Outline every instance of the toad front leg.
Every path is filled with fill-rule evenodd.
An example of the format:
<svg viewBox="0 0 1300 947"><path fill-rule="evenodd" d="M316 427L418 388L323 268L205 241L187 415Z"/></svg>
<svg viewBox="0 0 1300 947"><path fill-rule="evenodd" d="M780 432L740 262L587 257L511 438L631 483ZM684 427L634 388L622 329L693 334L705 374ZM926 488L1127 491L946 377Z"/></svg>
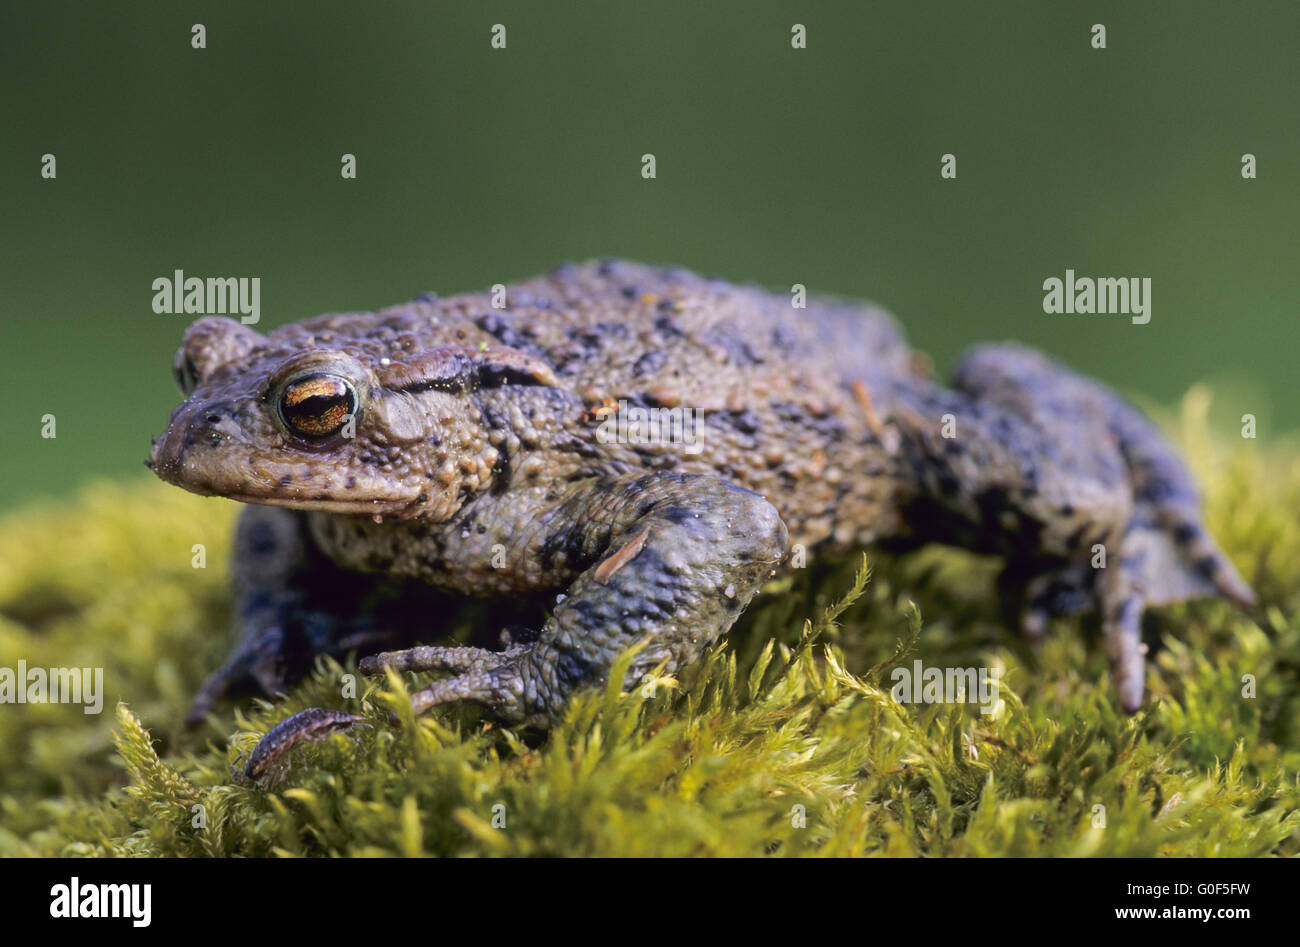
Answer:
<svg viewBox="0 0 1300 947"><path fill-rule="evenodd" d="M235 534L232 563L233 611L239 639L225 663L209 676L194 699L185 725L197 726L227 697L254 691L270 696L281 694L308 672L317 656L325 654L340 660L351 652L367 653L416 641L414 615L438 613L436 591L412 585L405 587L376 581L374 577L342 569L321 553L310 536L307 514L298 511L251 505L242 511Z"/></svg>
<svg viewBox="0 0 1300 947"><path fill-rule="evenodd" d="M452 670L457 676L439 680L412 697L416 713L449 701L468 700L484 704L502 722L547 726L560 717L570 696L578 689L605 681L618 654L636 642L647 639L627 675L628 685L663 661L670 674L697 659L705 647L732 625L786 553L788 531L776 509L762 496L713 477L661 473L632 478L603 478L583 484L554 508L534 510L522 525L517 506L494 528L489 507L475 511L477 522L488 527L474 545L480 559L495 536L505 545L507 566L543 581L560 576L576 576L535 639L497 653L471 648L419 648L377 655L362 662L362 670L374 673L384 668Z"/></svg>

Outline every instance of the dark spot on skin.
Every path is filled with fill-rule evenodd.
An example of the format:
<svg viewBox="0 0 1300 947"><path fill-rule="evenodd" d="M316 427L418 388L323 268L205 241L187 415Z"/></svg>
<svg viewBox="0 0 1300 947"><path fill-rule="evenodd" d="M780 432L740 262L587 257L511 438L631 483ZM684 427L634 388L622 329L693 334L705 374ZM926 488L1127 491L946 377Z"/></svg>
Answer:
<svg viewBox="0 0 1300 947"><path fill-rule="evenodd" d="M514 348L536 357L545 358L545 351L535 343L526 327L519 327L512 321L496 312L487 312L476 317L475 324L481 329L508 347ZM514 303L522 305L526 304L523 300L515 299Z"/></svg>
<svg viewBox="0 0 1300 947"><path fill-rule="evenodd" d="M788 351L794 349L797 343L797 339L791 330L787 326L780 325L773 329L771 334L774 347L781 351Z"/></svg>
<svg viewBox="0 0 1300 947"><path fill-rule="evenodd" d="M490 430L507 430L511 428L508 406L499 404L494 400L484 400L481 406L483 426Z"/></svg>
<svg viewBox="0 0 1300 947"><path fill-rule="evenodd" d="M570 687L578 687L594 678L595 670L589 661L573 650L556 648L552 653L555 657L554 669L556 678Z"/></svg>
<svg viewBox="0 0 1300 947"><path fill-rule="evenodd" d="M821 438L822 442L835 443L843 441L847 433L844 423L841 418L833 414L828 414L822 417L810 416L804 412L801 423L812 429Z"/></svg>
<svg viewBox="0 0 1300 947"><path fill-rule="evenodd" d="M593 332L602 337L607 337L622 340L626 340L630 338L630 329L624 322L602 322L591 327Z"/></svg>
<svg viewBox="0 0 1300 947"><path fill-rule="evenodd" d="M701 518L695 515L693 511L678 505L672 505L658 510L658 515L666 522L677 525L697 525L702 522Z"/></svg>
<svg viewBox="0 0 1300 947"><path fill-rule="evenodd" d="M1059 515L1064 518L1072 518L1075 514L1075 508L1069 504L1065 504L1058 508Z"/></svg>
<svg viewBox="0 0 1300 947"><path fill-rule="evenodd" d="M799 406L789 402L773 402L770 406L772 410L781 421L794 424L798 424L805 419L805 415L803 411Z"/></svg>
<svg viewBox="0 0 1300 947"><path fill-rule="evenodd" d="M742 433L752 435L758 433L761 427L760 419L751 411L747 409L742 411L730 413L729 417L734 427Z"/></svg>
<svg viewBox="0 0 1300 947"><path fill-rule="evenodd" d="M760 364L765 360L755 352L733 321L725 321L717 324L701 337L707 344L719 346L726 353L730 362L740 366L751 366Z"/></svg>
<svg viewBox="0 0 1300 947"><path fill-rule="evenodd" d="M812 415L800 405L788 402L773 402L770 407L781 422L797 427L810 429L818 434L824 441L835 442L842 441L847 434L843 421L838 417L829 413L822 417Z"/></svg>
<svg viewBox="0 0 1300 947"><path fill-rule="evenodd" d="M289 486L292 481L292 477L286 474L280 477L278 481L278 486L282 488Z"/></svg>
<svg viewBox="0 0 1300 947"><path fill-rule="evenodd" d="M1138 494L1139 498L1154 505L1161 505L1167 503L1175 497L1177 492L1169 481L1153 477L1144 484Z"/></svg>
<svg viewBox="0 0 1300 947"><path fill-rule="evenodd" d="M1196 571L1207 578L1211 578L1217 574L1218 568L1218 560L1213 556L1207 555L1196 560L1194 564Z"/></svg>
<svg viewBox="0 0 1300 947"><path fill-rule="evenodd" d="M641 356L632 366L632 375L638 378L650 373L656 372L663 367L667 360L667 354L661 350L653 350Z"/></svg>
<svg viewBox="0 0 1300 947"><path fill-rule="evenodd" d="M491 496L498 497L509 489L511 482L515 477L515 467L511 464L510 455L506 453L506 449L502 447L499 456L491 469Z"/></svg>
<svg viewBox="0 0 1300 947"><path fill-rule="evenodd" d="M595 557L588 555L583 542L582 531L576 528L568 528L547 535L540 548L538 556L545 568L551 569L561 565L568 570L580 571L588 566Z"/></svg>
<svg viewBox="0 0 1300 947"><path fill-rule="evenodd" d="M599 612L599 607L598 603L589 598L571 596L565 600L564 604L568 610L573 612L581 618L581 624L591 627L602 617Z"/></svg>
<svg viewBox="0 0 1300 947"><path fill-rule="evenodd" d="M601 333L590 327L577 327L569 331L570 340L587 353L599 351L605 341Z"/></svg>
<svg viewBox="0 0 1300 947"><path fill-rule="evenodd" d="M673 316L669 315L662 315L656 319L654 325L656 330L666 336L675 337L680 337L685 335L685 331L679 326ZM661 302L660 309L665 308L665 304Z"/></svg>
<svg viewBox="0 0 1300 947"><path fill-rule="evenodd" d="M347 490L356 489L357 481L355 476L349 476L346 481L345 486Z"/></svg>
<svg viewBox="0 0 1300 947"><path fill-rule="evenodd" d="M1193 541L1199 534L1200 530L1195 525L1188 523L1180 523L1174 530L1173 535L1176 542L1181 545L1186 545Z"/></svg>

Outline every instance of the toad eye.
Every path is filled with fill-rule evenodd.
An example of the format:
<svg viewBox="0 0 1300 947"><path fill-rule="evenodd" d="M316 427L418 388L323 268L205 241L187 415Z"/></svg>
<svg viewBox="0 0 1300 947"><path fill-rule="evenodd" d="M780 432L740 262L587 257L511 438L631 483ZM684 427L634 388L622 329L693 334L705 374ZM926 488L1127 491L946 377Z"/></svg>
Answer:
<svg viewBox="0 0 1300 947"><path fill-rule="evenodd" d="M282 421L291 432L308 439L320 439L336 434L355 413L357 408L357 395L351 383L335 374L315 373L298 378L285 386L280 396L279 411Z"/></svg>

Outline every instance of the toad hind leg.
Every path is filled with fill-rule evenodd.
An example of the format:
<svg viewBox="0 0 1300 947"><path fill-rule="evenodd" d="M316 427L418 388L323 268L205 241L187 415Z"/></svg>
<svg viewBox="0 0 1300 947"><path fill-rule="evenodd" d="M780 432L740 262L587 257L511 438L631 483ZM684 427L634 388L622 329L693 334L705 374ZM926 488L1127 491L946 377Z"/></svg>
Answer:
<svg viewBox="0 0 1300 947"><path fill-rule="evenodd" d="M1099 611L1120 703L1128 713L1140 708L1145 686L1140 624L1144 607L1196 596L1221 595L1245 607L1254 596L1203 527L1195 482L1176 452L1151 422L1112 392L1029 349L1012 345L978 347L963 358L955 374L954 392L903 400L898 416L926 501L958 522L957 542L1010 556L1060 556L1063 566L1054 575L1037 579L1022 623L1031 634L1041 632L1045 614L1077 611L1081 593L1089 593ZM936 412L953 414L957 437L945 442L938 432Z"/></svg>
<svg viewBox="0 0 1300 947"><path fill-rule="evenodd" d="M556 548L571 550L583 560L580 571L534 641L485 657L474 656L459 675L437 681L412 697L417 714L440 703L468 700L486 705L499 721L548 726L561 716L570 696L580 688L604 682L621 651L646 638L647 642L628 671L625 687L662 662L670 674L697 659L707 645L730 627L786 553L787 530L776 509L761 496L714 477L661 473L632 478L603 478L587 485L558 508L535 519L546 524L547 535L535 534L516 553L545 559ZM463 658L447 648L386 654L363 665L363 670L376 671L385 665L454 667Z"/></svg>

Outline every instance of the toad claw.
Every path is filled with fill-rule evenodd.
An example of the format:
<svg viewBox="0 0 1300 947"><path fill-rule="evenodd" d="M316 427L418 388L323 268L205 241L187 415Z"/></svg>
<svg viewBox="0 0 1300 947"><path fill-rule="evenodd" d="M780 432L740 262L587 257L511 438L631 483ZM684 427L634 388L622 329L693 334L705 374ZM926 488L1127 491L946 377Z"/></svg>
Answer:
<svg viewBox="0 0 1300 947"><path fill-rule="evenodd" d="M449 647L421 646L370 656L362 660L359 667L365 674L378 674L390 668L396 671L447 670L457 672L456 676L435 681L411 696L412 710L417 717L438 704L464 700L479 702L490 707L498 719L511 720L521 717L523 685L521 676L511 665L511 660L519 656L525 649L516 646L500 653L472 647ZM400 722L398 714L390 714L390 721L395 725Z"/></svg>
<svg viewBox="0 0 1300 947"><path fill-rule="evenodd" d="M398 671L448 670L460 673L500 666L508 657L511 652L497 652L471 647L418 646L402 650L386 652L366 657L359 663L359 669L365 674L380 674L388 667Z"/></svg>

